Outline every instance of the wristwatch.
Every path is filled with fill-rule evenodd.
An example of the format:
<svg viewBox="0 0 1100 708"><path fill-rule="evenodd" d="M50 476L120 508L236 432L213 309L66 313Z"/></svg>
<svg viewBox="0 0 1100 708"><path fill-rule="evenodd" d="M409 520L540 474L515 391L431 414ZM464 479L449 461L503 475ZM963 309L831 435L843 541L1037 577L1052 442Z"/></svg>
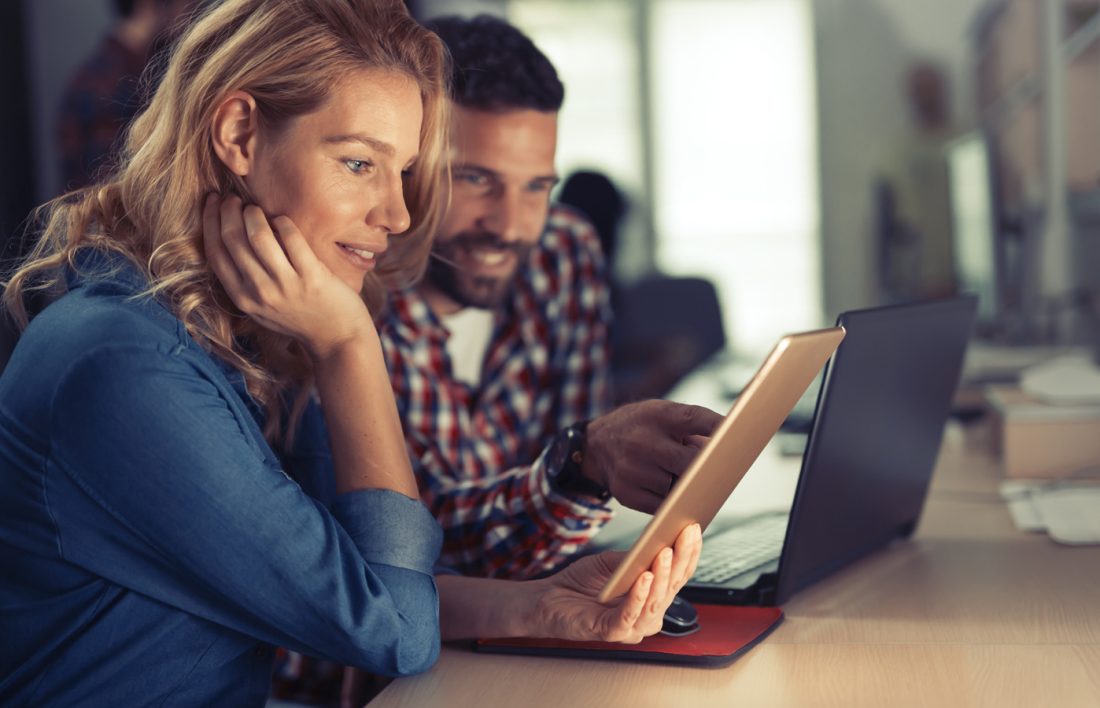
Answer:
<svg viewBox="0 0 1100 708"><path fill-rule="evenodd" d="M571 495L580 494L596 498L605 503L611 498L610 490L584 476L581 470L585 449L587 420L566 427L555 439L546 454L546 461L550 486L559 492Z"/></svg>

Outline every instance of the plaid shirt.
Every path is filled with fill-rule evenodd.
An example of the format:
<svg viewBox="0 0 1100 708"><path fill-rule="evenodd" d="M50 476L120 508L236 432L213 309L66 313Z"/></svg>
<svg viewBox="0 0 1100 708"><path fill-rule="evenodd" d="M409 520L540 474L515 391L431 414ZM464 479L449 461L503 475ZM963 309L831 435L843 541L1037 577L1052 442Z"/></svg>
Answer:
<svg viewBox="0 0 1100 708"><path fill-rule="evenodd" d="M494 313L493 335L483 365L480 385L476 389L454 378L446 343L449 333L415 288L394 294L381 333L395 395L422 497L444 528L445 538L440 563L470 575L529 578L553 569L587 542L610 516L610 509L592 499L564 495L549 486L544 448L568 425L606 413L610 405L608 335L610 308L604 263L595 230L574 211L552 205L547 226L528 263L520 268L512 300Z"/></svg>

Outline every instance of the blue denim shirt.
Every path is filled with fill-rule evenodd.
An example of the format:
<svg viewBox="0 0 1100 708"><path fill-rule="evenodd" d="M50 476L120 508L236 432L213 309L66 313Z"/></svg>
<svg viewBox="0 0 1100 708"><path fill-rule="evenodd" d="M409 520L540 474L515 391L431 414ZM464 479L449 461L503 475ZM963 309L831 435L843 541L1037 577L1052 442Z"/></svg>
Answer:
<svg viewBox="0 0 1100 708"><path fill-rule="evenodd" d="M238 373L204 352L166 308L147 298L134 298L146 285L136 270L109 258L92 257L69 292L31 321L0 380L0 705L263 705L269 687L273 644L393 676L423 671L434 662L439 646L438 599L431 569L441 547L441 530L422 504L391 491L367 490L338 495L327 506L303 492L262 437L255 407ZM313 406L299 437L307 456L328 454L323 424ZM120 266L107 275L103 264Z"/></svg>

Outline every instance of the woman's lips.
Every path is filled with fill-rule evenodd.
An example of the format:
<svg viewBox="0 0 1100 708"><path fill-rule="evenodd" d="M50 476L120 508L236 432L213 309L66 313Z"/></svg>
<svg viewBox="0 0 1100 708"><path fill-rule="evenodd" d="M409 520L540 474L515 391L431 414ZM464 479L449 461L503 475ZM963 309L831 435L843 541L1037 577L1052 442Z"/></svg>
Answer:
<svg viewBox="0 0 1100 708"><path fill-rule="evenodd" d="M350 260L359 268L365 270L369 270L375 267L378 258L385 249L372 250L362 247L342 243L338 243L339 248L346 256Z"/></svg>

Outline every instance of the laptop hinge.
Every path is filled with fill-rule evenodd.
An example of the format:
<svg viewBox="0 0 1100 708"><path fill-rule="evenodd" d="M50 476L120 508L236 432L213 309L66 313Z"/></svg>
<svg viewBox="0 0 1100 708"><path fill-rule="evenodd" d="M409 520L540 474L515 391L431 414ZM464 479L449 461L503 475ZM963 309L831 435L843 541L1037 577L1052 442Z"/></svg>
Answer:
<svg viewBox="0 0 1100 708"><path fill-rule="evenodd" d="M768 572L762 574L753 585L751 588L755 595L755 604L761 606L775 606L777 597L777 572Z"/></svg>

